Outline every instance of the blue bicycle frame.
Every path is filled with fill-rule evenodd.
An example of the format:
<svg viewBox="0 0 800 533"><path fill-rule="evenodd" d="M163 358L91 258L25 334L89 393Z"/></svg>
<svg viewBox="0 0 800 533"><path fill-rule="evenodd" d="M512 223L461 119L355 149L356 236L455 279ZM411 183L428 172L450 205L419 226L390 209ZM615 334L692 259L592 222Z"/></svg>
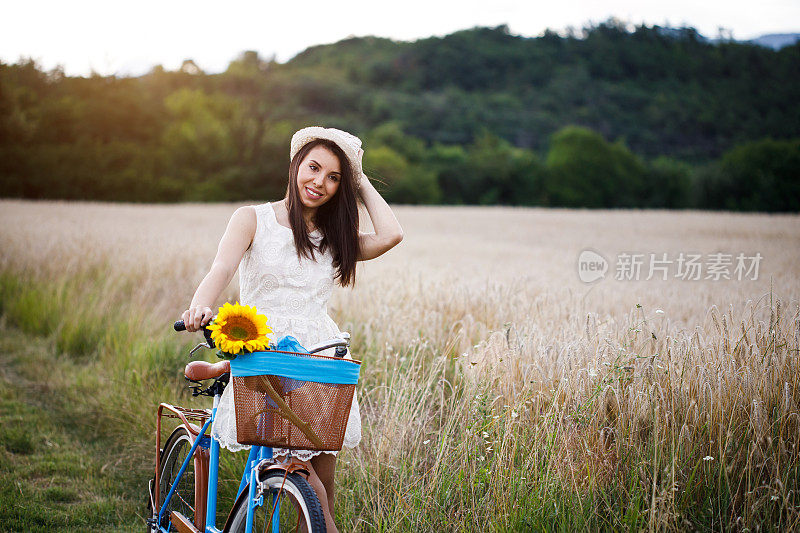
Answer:
<svg viewBox="0 0 800 533"><path fill-rule="evenodd" d="M157 520L159 531L168 533L169 529L161 526L164 518L164 514L182 476L188 466L189 461L193 461L196 448L200 446L210 450L208 485L205 527L205 533L222 533L216 526L217 494L220 445L216 440L207 436L206 432L212 423L216 415L219 396L215 396L211 417L206 421L192 445L178 472L177 476L164 500L161 504ZM263 495L256 499L257 475L256 467L262 460L272 458L272 448L260 446L252 446L244 470L237 493L237 500L249 482L248 503L245 533L252 533L254 508L263 504ZM273 533L279 533L279 516L277 509L273 516Z"/></svg>

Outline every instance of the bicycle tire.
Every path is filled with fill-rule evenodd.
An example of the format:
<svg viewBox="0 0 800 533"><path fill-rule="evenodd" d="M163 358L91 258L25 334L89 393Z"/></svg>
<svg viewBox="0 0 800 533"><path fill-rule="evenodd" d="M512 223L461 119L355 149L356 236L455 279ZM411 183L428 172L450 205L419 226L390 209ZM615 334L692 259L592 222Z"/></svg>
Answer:
<svg viewBox="0 0 800 533"><path fill-rule="evenodd" d="M283 484L281 500L278 508L280 515L280 531L289 531L294 532L300 530L299 525L305 523L305 530L311 533L324 533L326 529L325 520L321 504L315 492L309 483L299 473L291 473L287 475L284 484L284 470L268 470L263 474L262 481L269 489L264 491L263 505L254 509L254 523L253 532L272 531L270 527L265 527L271 515L273 504L273 495L277 494ZM247 497L239 499L227 533L244 533L246 524L247 504ZM249 484L244 490L246 495L249 488Z"/></svg>
<svg viewBox="0 0 800 533"><path fill-rule="evenodd" d="M192 439L184 426L178 426L170 436L164 446L160 463L160 477L158 491L159 496L158 501L162 506L181 466L192 446ZM176 490L172 497L164 514L161 526L169 529L170 511L177 511L187 517L190 521L194 521L195 492L195 467L194 460L190 460Z"/></svg>

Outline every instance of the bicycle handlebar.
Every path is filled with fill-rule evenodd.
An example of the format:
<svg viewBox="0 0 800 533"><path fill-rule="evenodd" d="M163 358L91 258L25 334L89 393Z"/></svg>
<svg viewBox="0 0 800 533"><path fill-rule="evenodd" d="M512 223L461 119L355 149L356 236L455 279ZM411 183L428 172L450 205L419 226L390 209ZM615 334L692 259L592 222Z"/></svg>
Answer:
<svg viewBox="0 0 800 533"><path fill-rule="evenodd" d="M211 332L206 326L202 326L201 328L209 348L214 348L215 346L214 342L211 337ZM176 320L173 325L173 329L177 332L186 331L186 327L183 320Z"/></svg>

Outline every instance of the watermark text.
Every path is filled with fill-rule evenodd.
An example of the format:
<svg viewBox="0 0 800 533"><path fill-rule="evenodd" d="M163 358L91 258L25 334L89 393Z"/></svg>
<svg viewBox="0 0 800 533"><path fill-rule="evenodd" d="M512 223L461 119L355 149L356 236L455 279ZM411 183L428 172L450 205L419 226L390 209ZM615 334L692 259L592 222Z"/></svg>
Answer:
<svg viewBox="0 0 800 533"><path fill-rule="evenodd" d="M675 279L687 281L706 280L714 281L725 280L757 280L763 256L758 251L754 254L717 252L705 254L686 252L672 253L648 253L624 252L617 254L612 268L608 260L597 251L586 249L579 254L577 265L579 278L584 282L589 283L605 278L607 273L612 269L614 279L620 281L634 281L658 279L662 280Z"/></svg>

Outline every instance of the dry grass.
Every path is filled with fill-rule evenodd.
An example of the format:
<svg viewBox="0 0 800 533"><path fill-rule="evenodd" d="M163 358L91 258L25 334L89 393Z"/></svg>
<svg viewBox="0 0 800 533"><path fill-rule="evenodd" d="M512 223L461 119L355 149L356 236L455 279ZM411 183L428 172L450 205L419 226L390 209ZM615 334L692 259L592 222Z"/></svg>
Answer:
<svg viewBox="0 0 800 533"><path fill-rule="evenodd" d="M800 217L689 212L397 207L407 237L396 250L359 268L355 290L336 290L329 307L334 320L354 335L355 349L366 360L360 392L365 438L359 448L341 456L338 511L345 530L663 529L800 528L800 463L799 302ZM177 391L178 341L163 329L184 308L209 265L234 205L151 206L4 201L0 203L1 270L23 279L49 283L62 307L106 323L120 319L114 334L86 333L86 324L64 316L39 333L53 336L56 352L83 352L79 369L65 373L61 386L67 387L77 379L122 382L142 389L137 401L104 415L147 430L153 400ZM604 280L589 286L579 281L575 261L583 248L595 249L613 262L617 253L740 252L763 255L758 280L628 281ZM4 294L4 312L18 325L25 322ZM159 376L164 385L147 390L148 377ZM152 344L136 341L137 330L147 332ZM232 285L223 296L235 300L238 290ZM74 339L89 338L88 348Z"/></svg>

